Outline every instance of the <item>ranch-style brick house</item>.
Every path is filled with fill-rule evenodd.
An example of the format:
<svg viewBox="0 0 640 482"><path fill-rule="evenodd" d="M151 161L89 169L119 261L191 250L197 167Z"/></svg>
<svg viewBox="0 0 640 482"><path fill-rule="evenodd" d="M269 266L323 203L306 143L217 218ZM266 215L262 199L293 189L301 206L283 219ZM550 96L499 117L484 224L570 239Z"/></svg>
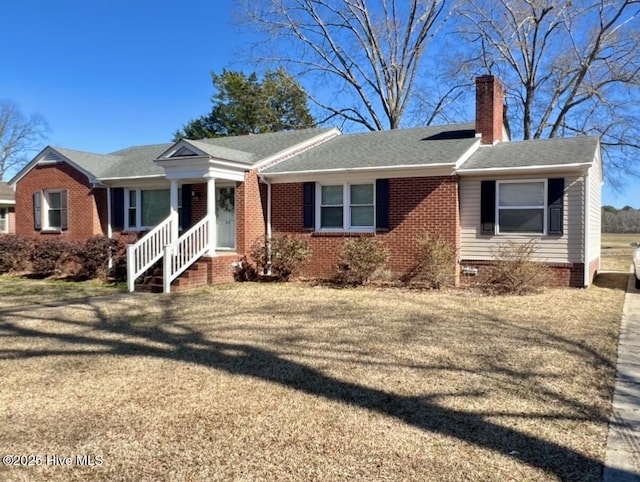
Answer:
<svg viewBox="0 0 640 482"><path fill-rule="evenodd" d="M202 284L232 281L234 267L256 239L282 232L304 238L313 252L301 275L324 278L334 276L339 243L346 237L375 236L390 249L389 271L398 278L413 269L420 236L440 236L456 247L461 283L486 275L497 247L507 242L536 242L535 260L553 268L556 285L588 287L599 269L601 186L603 181L599 138L583 137L510 142L503 124L503 86L493 75L476 78L476 119L474 123L342 135L338 128L311 129L133 147L104 155L51 147L45 148L9 182L15 192L16 234L37 238L56 238L81 241L98 233L131 242L127 249L129 288L151 266L163 259L163 291Z"/></svg>

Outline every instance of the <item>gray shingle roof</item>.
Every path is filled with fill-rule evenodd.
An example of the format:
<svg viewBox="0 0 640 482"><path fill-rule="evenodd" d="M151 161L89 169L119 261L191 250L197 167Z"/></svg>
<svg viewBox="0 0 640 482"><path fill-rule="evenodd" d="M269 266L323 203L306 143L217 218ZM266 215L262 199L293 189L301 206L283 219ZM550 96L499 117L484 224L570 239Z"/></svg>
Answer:
<svg viewBox="0 0 640 482"><path fill-rule="evenodd" d="M120 161L119 157L111 155L105 155L70 149L58 147L54 147L53 149L95 177L102 177L112 166Z"/></svg>
<svg viewBox="0 0 640 482"><path fill-rule="evenodd" d="M389 168L405 166L454 165L478 140L475 136L474 124L463 124L340 135L265 169L264 174L335 171L339 170ZM598 145L598 137L584 137L508 142L480 148L459 168L462 172L466 170L548 166L559 166L592 162ZM274 133L187 141L211 156L250 165L332 130L312 128ZM129 147L104 155L62 148L53 148L95 177L101 179L113 179L164 175L164 170L153 161L171 147L173 143Z"/></svg>
<svg viewBox="0 0 640 482"><path fill-rule="evenodd" d="M274 173L327 171L345 169L360 169L402 166L423 166L443 164L454 164L477 141L473 124L459 124L446 126L414 128L341 135L309 150L267 168L263 172L267 174Z"/></svg>
<svg viewBox="0 0 640 482"><path fill-rule="evenodd" d="M168 143L164 144L160 144L140 146L134 146L110 153L107 157L116 156L118 161L110 165L107 170L97 177L102 178L123 178L143 176L164 175L164 169L160 167L153 161L171 146L174 143Z"/></svg>
<svg viewBox="0 0 640 482"><path fill-rule="evenodd" d="M0 182L0 200L5 201L14 201L15 199L15 194L12 188L8 184L4 182Z"/></svg>
<svg viewBox="0 0 640 482"><path fill-rule="evenodd" d="M271 133L206 139L201 140L196 142L252 154L253 158L250 162L251 164L274 155L291 147L309 140L317 136L332 130L332 128L309 128L304 129Z"/></svg>
<svg viewBox="0 0 640 482"><path fill-rule="evenodd" d="M148 176L164 176L164 170L153 161L171 147L173 143L160 144L130 147L106 154L98 154L64 148L53 147L53 149L63 155L96 178L103 179L126 178ZM287 131L275 133L208 139L196 141L188 141L201 150L212 156L245 164L249 166L265 158L278 153L330 130L326 129L311 128L294 131Z"/></svg>
<svg viewBox="0 0 640 482"><path fill-rule="evenodd" d="M256 155L250 152L247 152L222 146L202 140L198 141L191 140L185 141L216 159L223 159L237 162L249 165L253 164L256 160Z"/></svg>
<svg viewBox="0 0 640 482"><path fill-rule="evenodd" d="M593 136L580 136L582 137L566 138L540 139L523 141L506 142L491 146L481 147L461 166L461 171L469 169L487 169L558 166L593 162L599 139Z"/></svg>

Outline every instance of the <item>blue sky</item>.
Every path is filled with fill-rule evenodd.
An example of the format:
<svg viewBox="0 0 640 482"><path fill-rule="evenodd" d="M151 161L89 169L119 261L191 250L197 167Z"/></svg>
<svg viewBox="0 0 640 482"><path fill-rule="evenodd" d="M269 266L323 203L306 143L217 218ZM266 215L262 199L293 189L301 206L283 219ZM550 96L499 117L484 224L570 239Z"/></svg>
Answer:
<svg viewBox="0 0 640 482"><path fill-rule="evenodd" d="M252 72L255 67L238 63L240 48L249 40L238 33L232 24L231 10L235 0L193 0L186 2L166 0L10 0L3 2L0 20L0 50L3 66L0 76L0 98L15 101L25 114L40 113L51 126L46 144L93 152L106 153L130 146L168 142L176 130L188 121L209 111L212 91L210 72L227 68ZM622 191L614 191L605 184L603 203L619 207L627 205L640 208L640 179L630 179Z"/></svg>

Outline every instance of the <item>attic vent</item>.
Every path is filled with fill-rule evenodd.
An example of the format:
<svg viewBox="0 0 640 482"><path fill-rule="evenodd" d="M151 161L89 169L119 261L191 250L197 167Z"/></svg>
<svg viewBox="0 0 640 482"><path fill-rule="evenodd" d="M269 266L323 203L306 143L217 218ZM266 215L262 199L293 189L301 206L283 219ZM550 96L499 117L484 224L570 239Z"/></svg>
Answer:
<svg viewBox="0 0 640 482"><path fill-rule="evenodd" d="M197 153L194 152L186 147L185 148L184 146L179 149L173 154L172 153L171 157L182 157L193 156L197 156Z"/></svg>
<svg viewBox="0 0 640 482"><path fill-rule="evenodd" d="M63 161L63 159L58 153L51 151L47 153L46 153L41 160L41 162L52 163L64 162Z"/></svg>

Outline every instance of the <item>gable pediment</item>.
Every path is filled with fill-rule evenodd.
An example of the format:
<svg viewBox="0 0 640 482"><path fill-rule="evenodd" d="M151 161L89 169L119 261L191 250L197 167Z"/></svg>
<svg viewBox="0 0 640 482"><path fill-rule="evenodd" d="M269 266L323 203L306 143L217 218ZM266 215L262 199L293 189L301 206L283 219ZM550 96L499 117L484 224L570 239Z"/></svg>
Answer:
<svg viewBox="0 0 640 482"><path fill-rule="evenodd" d="M169 158L184 157L189 157L198 156L202 154L198 152L197 152L189 147L190 146L180 146L176 151L172 153L168 156Z"/></svg>
<svg viewBox="0 0 640 482"><path fill-rule="evenodd" d="M66 159L59 153L52 149L47 149L41 156L38 160L38 164L57 163L64 162Z"/></svg>

